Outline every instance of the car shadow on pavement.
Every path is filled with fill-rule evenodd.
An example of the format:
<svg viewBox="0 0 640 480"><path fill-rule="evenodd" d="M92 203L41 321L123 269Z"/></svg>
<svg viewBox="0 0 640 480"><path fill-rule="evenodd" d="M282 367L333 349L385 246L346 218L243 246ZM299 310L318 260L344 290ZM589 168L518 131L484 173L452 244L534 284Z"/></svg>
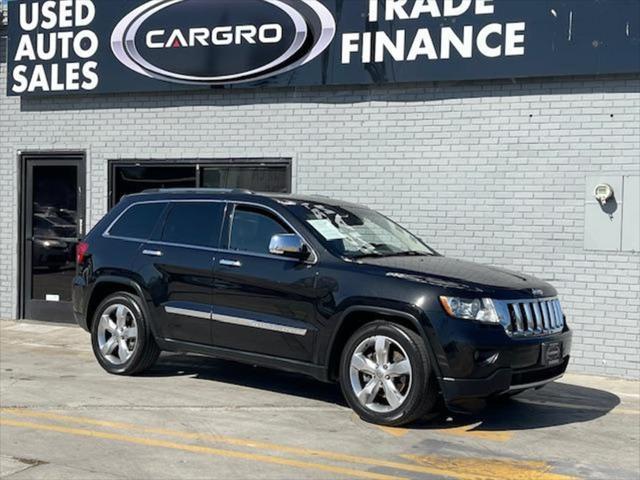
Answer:
<svg viewBox="0 0 640 480"><path fill-rule="evenodd" d="M197 379L214 381L290 395L316 400L347 407L338 384L325 383L303 375L230 361L197 356L189 354L170 354L164 353L154 367L140 375L146 377L158 377L191 376Z"/></svg>
<svg viewBox="0 0 640 480"><path fill-rule="evenodd" d="M590 421L604 416L621 403L619 397L603 390L564 383L555 382L539 390L526 392L511 399L489 401L486 407L473 414L460 414L447 411L405 427L410 429L435 430L467 428L473 431L506 431L535 429ZM215 359L189 354L173 354L164 354L156 365L140 376L156 377L190 376L197 379L220 382L306 398L343 406L347 406L338 385L321 382L303 375L223 360Z"/></svg>
<svg viewBox="0 0 640 480"><path fill-rule="evenodd" d="M470 431L508 431L527 430L587 422L604 416L620 404L620 398L612 393L602 390L564 383L555 382L539 390L525 392L510 399L488 401L486 408L467 415L447 412L434 419L419 422L412 426L417 429L431 429L464 428Z"/></svg>

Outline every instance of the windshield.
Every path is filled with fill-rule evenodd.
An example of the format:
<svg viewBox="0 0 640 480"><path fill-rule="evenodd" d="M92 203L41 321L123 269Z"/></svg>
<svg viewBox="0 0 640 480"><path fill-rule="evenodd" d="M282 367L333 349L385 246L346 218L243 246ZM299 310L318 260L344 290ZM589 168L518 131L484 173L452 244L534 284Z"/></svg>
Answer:
<svg viewBox="0 0 640 480"><path fill-rule="evenodd" d="M281 201L285 206L311 229L328 249L337 255L354 259L368 257L380 257L408 255L436 255L436 252L406 230L377 212L366 208L350 206L339 206L313 202Z"/></svg>

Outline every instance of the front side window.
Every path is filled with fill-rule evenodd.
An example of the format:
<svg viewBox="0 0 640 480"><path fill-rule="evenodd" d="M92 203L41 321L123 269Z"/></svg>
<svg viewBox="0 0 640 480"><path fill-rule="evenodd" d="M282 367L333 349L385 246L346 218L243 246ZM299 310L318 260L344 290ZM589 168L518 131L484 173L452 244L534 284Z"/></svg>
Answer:
<svg viewBox="0 0 640 480"><path fill-rule="evenodd" d="M150 237L167 203L148 203L134 205L127 210L125 212L111 228L108 233L111 236L145 240Z"/></svg>
<svg viewBox="0 0 640 480"><path fill-rule="evenodd" d="M219 202L178 202L172 204L165 222L161 238L163 242L214 248L218 247L224 210L224 204Z"/></svg>
<svg viewBox="0 0 640 480"><path fill-rule="evenodd" d="M230 249L245 252L264 254L269 254L269 247L271 239L273 235L291 233L289 229L272 216L263 211L241 207L237 207L234 213L230 237Z"/></svg>
<svg viewBox="0 0 640 480"><path fill-rule="evenodd" d="M349 205L332 205L314 202L302 202L284 201L283 203L293 214L307 225L330 251L337 255L349 258L403 256L437 255L433 250L412 234L376 211L361 207Z"/></svg>

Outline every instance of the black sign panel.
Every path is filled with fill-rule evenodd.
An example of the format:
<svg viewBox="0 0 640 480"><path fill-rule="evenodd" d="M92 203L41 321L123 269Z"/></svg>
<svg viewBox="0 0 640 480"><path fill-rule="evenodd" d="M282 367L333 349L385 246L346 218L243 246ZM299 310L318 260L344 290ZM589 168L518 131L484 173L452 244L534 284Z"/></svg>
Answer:
<svg viewBox="0 0 640 480"><path fill-rule="evenodd" d="M8 95L27 95L179 90L209 87L239 87L373 84L401 82L484 79L640 72L640 1L636 0L38 0L9 0Z"/></svg>

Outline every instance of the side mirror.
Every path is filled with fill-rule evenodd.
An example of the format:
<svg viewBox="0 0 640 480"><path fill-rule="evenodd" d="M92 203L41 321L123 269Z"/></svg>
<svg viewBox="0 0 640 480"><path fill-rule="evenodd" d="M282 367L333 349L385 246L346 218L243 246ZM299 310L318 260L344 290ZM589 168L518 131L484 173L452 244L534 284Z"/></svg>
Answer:
<svg viewBox="0 0 640 480"><path fill-rule="evenodd" d="M269 247L270 254L283 256L305 260L309 255L309 251L307 247L299 236L295 234L279 234L272 236Z"/></svg>

